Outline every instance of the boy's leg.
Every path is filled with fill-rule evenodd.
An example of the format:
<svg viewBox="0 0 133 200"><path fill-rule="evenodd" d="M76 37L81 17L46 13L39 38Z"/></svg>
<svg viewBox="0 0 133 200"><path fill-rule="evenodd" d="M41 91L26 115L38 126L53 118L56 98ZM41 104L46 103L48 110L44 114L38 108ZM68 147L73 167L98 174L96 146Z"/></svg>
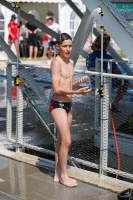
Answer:
<svg viewBox="0 0 133 200"><path fill-rule="evenodd" d="M57 138L55 152L55 171L54 178L54 182L59 182L60 176L60 168L59 157L59 153L61 142L60 134L58 132L57 134Z"/></svg>
<svg viewBox="0 0 133 200"><path fill-rule="evenodd" d="M56 159L58 159L58 165L56 166L60 166L60 178L59 176L60 182L61 182L65 185L69 187L77 186L77 184L75 180L68 177L67 172L67 160L69 147L71 143L70 128L70 124L68 120L68 116L65 110L61 108L57 108L59 109L54 109L51 113L52 117L53 116L58 132L58 133L60 136L60 143L57 144L61 145L57 147L59 148L55 150L58 150L56 156L57 156ZM56 174L58 170L59 169L56 169Z"/></svg>
<svg viewBox="0 0 133 200"><path fill-rule="evenodd" d="M60 134L57 134L57 139L55 151L55 169L54 182L59 182L60 174L60 168L58 154L59 156L59 151L61 143L61 141ZM71 126L72 120L72 109L71 109L67 116L68 117L69 127Z"/></svg>

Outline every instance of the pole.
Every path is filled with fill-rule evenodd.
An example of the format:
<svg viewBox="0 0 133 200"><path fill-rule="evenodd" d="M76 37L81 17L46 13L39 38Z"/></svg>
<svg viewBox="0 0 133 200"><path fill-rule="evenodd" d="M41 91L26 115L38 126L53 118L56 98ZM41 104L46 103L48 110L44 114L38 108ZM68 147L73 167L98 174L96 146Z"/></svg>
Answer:
<svg viewBox="0 0 133 200"><path fill-rule="evenodd" d="M20 87L17 87L17 105L16 120L16 152L19 151L21 152L22 151L22 147L19 145L21 138L22 140L23 127L23 123L22 125L23 121L23 94ZM20 24L20 3L18 2L13 3L16 5L14 6L18 8L18 33L17 48L17 60L16 75L19 75L19 54L20 56L19 49L19 40Z"/></svg>
<svg viewBox="0 0 133 200"><path fill-rule="evenodd" d="M103 104L104 88L103 72L103 30L104 32L103 20L104 12L102 8L100 15L101 13L101 29L100 27L101 31L101 78L100 76L101 80L99 92L100 98L101 98L100 101L100 164L99 175L101 176L102 173L103 175Z"/></svg>

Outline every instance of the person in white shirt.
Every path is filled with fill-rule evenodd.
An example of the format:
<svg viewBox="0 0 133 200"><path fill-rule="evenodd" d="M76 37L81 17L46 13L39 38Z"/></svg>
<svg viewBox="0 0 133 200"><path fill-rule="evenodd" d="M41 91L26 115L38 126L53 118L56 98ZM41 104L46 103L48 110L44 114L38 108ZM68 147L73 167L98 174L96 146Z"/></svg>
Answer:
<svg viewBox="0 0 133 200"><path fill-rule="evenodd" d="M53 18L51 17L47 19L47 26L54 31L59 34L61 33L60 27L58 23L55 23ZM52 50L55 50L55 43L56 39L51 37L49 34L48 36L49 40L48 38L49 46L48 57L49 61L48 59L48 64L52 63L51 62L52 52Z"/></svg>

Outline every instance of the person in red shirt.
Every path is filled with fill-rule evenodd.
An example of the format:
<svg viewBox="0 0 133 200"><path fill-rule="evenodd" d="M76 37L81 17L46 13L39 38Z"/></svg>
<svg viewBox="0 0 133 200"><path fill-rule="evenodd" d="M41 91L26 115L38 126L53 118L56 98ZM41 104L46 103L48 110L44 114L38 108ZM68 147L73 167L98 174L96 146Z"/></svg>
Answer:
<svg viewBox="0 0 133 200"><path fill-rule="evenodd" d="M16 50L17 56L19 56L18 49L18 23L15 22L16 18L16 15L13 14L11 17L11 19L9 23L8 24L8 29L9 33L8 38L8 44L11 49L13 43L14 43Z"/></svg>

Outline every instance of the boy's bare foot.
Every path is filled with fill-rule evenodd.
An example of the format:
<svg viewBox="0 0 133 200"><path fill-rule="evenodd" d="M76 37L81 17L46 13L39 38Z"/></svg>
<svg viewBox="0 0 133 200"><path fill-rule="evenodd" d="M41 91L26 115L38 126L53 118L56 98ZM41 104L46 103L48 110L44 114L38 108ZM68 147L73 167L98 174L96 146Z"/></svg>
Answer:
<svg viewBox="0 0 133 200"><path fill-rule="evenodd" d="M60 183L68 187L77 187L77 183L75 179L72 179L68 177L66 178L60 178Z"/></svg>
<svg viewBox="0 0 133 200"><path fill-rule="evenodd" d="M59 177L56 173L54 176L54 182L59 182Z"/></svg>
<svg viewBox="0 0 133 200"><path fill-rule="evenodd" d="M54 182L59 182L60 176L60 171L55 170L54 178Z"/></svg>

